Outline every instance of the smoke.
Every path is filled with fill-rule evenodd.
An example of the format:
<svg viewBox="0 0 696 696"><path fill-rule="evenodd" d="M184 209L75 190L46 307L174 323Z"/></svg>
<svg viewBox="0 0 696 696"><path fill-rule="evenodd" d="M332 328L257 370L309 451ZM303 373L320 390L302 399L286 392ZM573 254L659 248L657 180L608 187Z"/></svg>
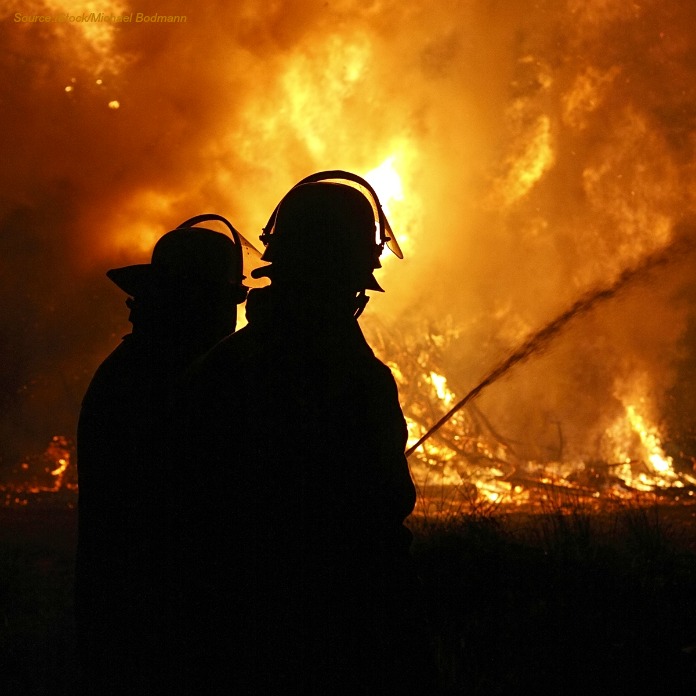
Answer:
<svg viewBox="0 0 696 696"><path fill-rule="evenodd" d="M154 240L186 218L205 211L223 213L254 242L273 207L295 181L318 169L343 168L366 174L390 158L401 179L404 200L388 201L390 219L407 254L404 262L386 259L381 280L388 293L371 301L364 320L392 322L408 333L455 326L443 353L450 388L463 395L529 336L594 288L611 285L623 271L670 244L693 212L696 60L695 7L677 0L651 0L639 6L605 0L452 2L434 7L408 1L287 2L167 3L166 14L186 16L186 23L14 22L16 8L0 10L3 169L0 173L1 328L0 333L1 464L11 465L58 434L73 436L80 398L96 366L128 329L123 295L103 276L108 267L147 260ZM561 422L568 456L589 456L636 382L644 383L650 416L682 432L695 418L685 413L694 385L693 258L685 258L579 320L539 360L529 361L481 395L478 406L510 437L523 442L530 456L543 457L556 443ZM21 14L164 13L155 0L60 6L50 1L25 3Z"/></svg>

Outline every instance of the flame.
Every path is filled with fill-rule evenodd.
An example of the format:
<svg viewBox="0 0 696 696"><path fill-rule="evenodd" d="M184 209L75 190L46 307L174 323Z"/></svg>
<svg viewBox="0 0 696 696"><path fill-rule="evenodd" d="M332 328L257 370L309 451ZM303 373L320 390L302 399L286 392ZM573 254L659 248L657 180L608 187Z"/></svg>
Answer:
<svg viewBox="0 0 696 696"><path fill-rule="evenodd" d="M412 249L411 237L408 231L413 226L414 204L408 209L404 204L406 200L402 178L397 168L397 154L391 154L381 164L366 173L364 177L372 186L377 194L384 212L391 225L400 247L407 257ZM381 258L383 262L393 256L385 249ZM408 145L402 145L404 151L408 150ZM415 200L415 196L410 195L411 200Z"/></svg>
<svg viewBox="0 0 696 696"><path fill-rule="evenodd" d="M68 439L63 436L54 436L44 453L43 457L47 464L46 469L54 479L54 483L50 490L56 491L60 490L64 482L64 477L70 466L71 460L71 445Z"/></svg>
<svg viewBox="0 0 696 696"><path fill-rule="evenodd" d="M66 494L65 502L69 507L74 506L74 496L77 491L76 471L72 464L73 454L73 443L66 437L58 435L53 437L48 445L41 454L28 458L21 463L9 480L0 482L0 494L4 495L4 506L24 506L28 504L30 497L39 498L45 494L55 494L61 492Z"/></svg>
<svg viewBox="0 0 696 696"><path fill-rule="evenodd" d="M50 472L52 476L57 477L61 477L66 470L69 465L69 458L60 457L57 461L58 467Z"/></svg>
<svg viewBox="0 0 696 696"><path fill-rule="evenodd" d="M351 32L346 35L332 34L322 43L301 51L287 62L287 67L281 75L280 82L283 91L285 108L275 117L270 117L269 122L276 122L281 119L289 123L299 138L303 140L312 156L317 159L326 159L333 136L333 119L340 120L342 103L362 88L364 75L374 57L373 48L367 37L359 32Z"/></svg>
<svg viewBox="0 0 696 696"><path fill-rule="evenodd" d="M637 411L636 407L631 404L626 407L626 415L632 429L635 433L639 435L641 443L646 452L648 460L653 467L656 474L675 476L673 469L673 461L671 457L666 457L662 447L660 438L656 427L647 424L645 420Z"/></svg>
<svg viewBox="0 0 696 696"><path fill-rule="evenodd" d="M7 133L6 197L8 290L16 286L29 260L43 278L21 304L4 306L16 331L8 360L48 332L57 336L41 358L11 362L9 386L28 422L47 422L38 450L52 432L70 432L74 407L40 386L60 372L54 392L80 393L87 373L112 344L123 315L95 330L94 314L82 305L108 267L147 260L157 237L191 214L209 210L222 213L252 240L289 186L313 171L337 168L362 173L376 188L407 262L383 264L389 292L370 305L362 324L398 323L381 347L380 356L394 366L412 441L519 342L581 296L683 235L693 238L694 190L694 8L688 3L649 1L636 5L597 0L573 0L555 7L483 2L456 3L445 10L413 2L360 4L347 0L329 5L233 3L211 10L201 6L182 31L94 22L15 26L5 10ZM679 467L695 453L675 444L668 390L681 390L679 422L688 430L693 383L693 281L683 266L640 285L582 321L582 328L532 360L458 416L410 462L419 481L471 488L487 500L522 500L547 486L592 490L590 495L630 495L637 490L662 492L692 484ZM69 458L56 450L41 462L41 487L70 478ZM79 12L130 12L130 1L85 2ZM23 13L64 13L58 0L26 0ZM57 317L82 306L69 339ZM33 477L39 465L32 459L22 471ZM75 251L56 265L56 249ZM689 355L679 364L677 347Z"/></svg>
<svg viewBox="0 0 696 696"><path fill-rule="evenodd" d="M483 467L471 466L471 461L493 461L498 454L491 449L487 442L471 433L465 414L458 414L452 420L453 432L447 440L435 439L425 443L411 469L418 485L422 488L465 490L471 495L482 497L492 503L498 503L515 495L517 504L526 501L527 497L521 489L504 480L505 472L495 466ZM431 399L444 411L456 400L456 395L449 387L445 376L432 370L424 373L421 388L428 391ZM422 419L407 415L406 419L409 434L407 446L411 446L421 437L427 426ZM435 499L421 500L420 511L442 512L443 503L442 494L435 492ZM404 382L404 374L397 368L393 371L398 382ZM437 412L433 409L428 415ZM464 458L466 465L462 466Z"/></svg>
<svg viewBox="0 0 696 696"><path fill-rule="evenodd" d="M679 475L675 472L673 458L665 454L659 429L650 419L648 415L654 408L649 401L650 381L646 373L642 373L617 384L617 394L623 403L624 415L619 417L606 432L613 444L612 456L618 461L617 474L628 487L643 491L652 491L671 487L684 488L686 482L691 483L689 475Z"/></svg>
<svg viewBox="0 0 696 696"><path fill-rule="evenodd" d="M445 505L444 489L468 491L467 495L496 504L503 502L521 505L564 491L568 494L579 492L589 500L625 498L635 493L653 493L669 489L678 490L696 485L696 477L675 471L673 458L665 453L660 429L649 418L653 410L649 396L655 389L647 373L638 373L627 378L617 379L615 392L623 407L623 412L605 432L605 442L597 463L587 456L560 461L523 460L483 419L483 415L458 412L444 428L415 452L410 462L413 476L422 492L418 513L451 514L456 498L450 493ZM429 368L429 357L423 356L418 359L422 372L418 380L420 398L427 393L427 403L407 403L408 447L412 446L438 416L447 411L457 398L444 375ZM413 393L412 375L393 361L391 367L402 392ZM597 466L609 472L597 479ZM440 335L435 343L440 349L446 339ZM689 489L685 496L693 497L694 491Z"/></svg>
<svg viewBox="0 0 696 696"><path fill-rule="evenodd" d="M431 371L429 376L439 400L446 406L450 406L455 400L455 394L448 389L447 380L444 376Z"/></svg>
<svg viewBox="0 0 696 696"><path fill-rule="evenodd" d="M402 180L395 166L396 155L390 155L382 164L366 173L364 177L373 187L379 198L385 213L388 217L391 215L394 203L403 201L404 199Z"/></svg>

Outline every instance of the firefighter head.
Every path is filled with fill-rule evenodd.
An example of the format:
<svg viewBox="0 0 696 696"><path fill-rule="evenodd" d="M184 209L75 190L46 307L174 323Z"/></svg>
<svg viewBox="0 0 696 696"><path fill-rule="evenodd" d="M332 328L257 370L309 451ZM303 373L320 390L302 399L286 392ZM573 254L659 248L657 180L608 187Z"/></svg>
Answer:
<svg viewBox="0 0 696 696"><path fill-rule="evenodd" d="M241 236L226 219L216 215L202 215L186 221L177 228L163 235L155 244L150 264L138 264L109 270L106 275L133 299L128 302L134 327L138 318L142 318L141 324L151 327L165 328L175 324L217 325L234 328L236 321L236 305L244 301L248 289L243 284L244 276L243 271L245 254L249 254L250 244L243 244ZM228 226L232 236L194 225L207 220L220 220Z"/></svg>
<svg viewBox="0 0 696 696"><path fill-rule="evenodd" d="M312 285L320 287L329 292L350 292L366 301L365 290L383 291L374 276L374 270L381 267L379 258L385 244L393 243L398 256L400 251L384 217L375 194L364 180L344 172L319 172L300 182L284 197L272 215L261 238L267 247L261 259L271 264L251 272L256 277L266 275L276 284ZM372 195L374 203L357 187L335 179L345 179L359 184Z"/></svg>

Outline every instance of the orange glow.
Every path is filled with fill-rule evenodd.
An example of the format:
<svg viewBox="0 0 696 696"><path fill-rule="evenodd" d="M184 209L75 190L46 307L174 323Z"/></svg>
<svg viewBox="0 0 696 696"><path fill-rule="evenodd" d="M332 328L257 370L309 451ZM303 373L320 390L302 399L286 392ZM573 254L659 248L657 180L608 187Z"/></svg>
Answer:
<svg viewBox="0 0 696 696"><path fill-rule="evenodd" d="M394 204L404 200L404 195L401 177L395 167L395 156L391 155L383 163L374 169L366 173L364 177L373 187L378 195L384 211L388 218L391 216Z"/></svg>

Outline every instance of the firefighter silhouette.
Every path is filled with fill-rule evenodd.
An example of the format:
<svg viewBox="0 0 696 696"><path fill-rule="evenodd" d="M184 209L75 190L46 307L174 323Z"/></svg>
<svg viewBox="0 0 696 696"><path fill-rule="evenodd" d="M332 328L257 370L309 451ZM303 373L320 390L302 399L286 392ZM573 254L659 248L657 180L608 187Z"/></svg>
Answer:
<svg viewBox="0 0 696 696"><path fill-rule="evenodd" d="M170 693L176 669L176 620L177 572L176 554L181 491L169 450L176 443L170 428L171 405L183 373L194 359L235 329L238 304L246 298L242 272L244 250L241 237L225 219L213 214L195 217L161 237L153 249L151 263L112 269L106 275L127 294L132 330L98 368L84 396L78 426L79 525L75 596L79 649L86 692L95 694ZM195 225L205 220L222 220L230 228L231 236Z"/></svg>
<svg viewBox="0 0 696 696"><path fill-rule="evenodd" d="M342 171L319 172L296 185L277 206L261 238L266 246L262 259L270 263L251 274L271 278L271 285L250 292L247 304L248 325L219 344L197 364L186 394L188 458L199 473L190 522L189 561L194 577L187 587L201 601L195 611L198 618L200 682L210 693L359 694L421 693L428 668L419 613L413 610L414 592L408 557L411 535L403 523L415 505L415 491L404 454L407 431L391 371L374 356L356 320L367 302L366 290L382 291L373 274L385 243L401 254L372 189L360 178Z"/></svg>

